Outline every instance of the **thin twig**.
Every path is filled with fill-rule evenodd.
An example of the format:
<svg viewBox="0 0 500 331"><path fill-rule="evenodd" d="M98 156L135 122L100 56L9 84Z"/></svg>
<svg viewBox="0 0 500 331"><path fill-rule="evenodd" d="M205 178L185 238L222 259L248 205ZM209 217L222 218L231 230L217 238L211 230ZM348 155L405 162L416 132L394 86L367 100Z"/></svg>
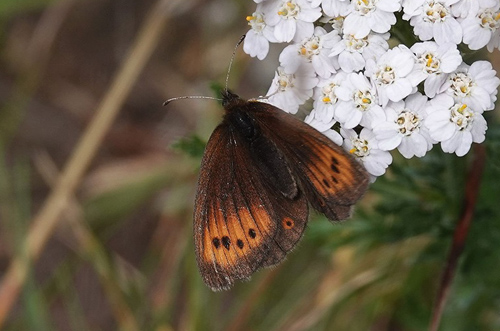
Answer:
<svg viewBox="0 0 500 331"><path fill-rule="evenodd" d="M464 208L461 216L454 233L452 245L448 257L447 262L442 275L441 281L433 311L431 323L429 327L429 331L437 331L439 327L441 319L456 270L457 264L463 250L473 217L477 198L479 191L480 185L486 157L485 147L481 144L474 144L474 158L468 176L465 189Z"/></svg>
<svg viewBox="0 0 500 331"><path fill-rule="evenodd" d="M19 256L14 257L0 284L0 329L4 323L8 314L17 298L21 287L25 281L30 265L40 254L58 222L62 213L79 184L84 174L130 91L158 43L170 13L180 4L186 6L186 1L158 0L147 18L134 43L128 56L98 108L94 117L79 142L57 182L56 186L31 222L31 228L22 246L22 250Z"/></svg>

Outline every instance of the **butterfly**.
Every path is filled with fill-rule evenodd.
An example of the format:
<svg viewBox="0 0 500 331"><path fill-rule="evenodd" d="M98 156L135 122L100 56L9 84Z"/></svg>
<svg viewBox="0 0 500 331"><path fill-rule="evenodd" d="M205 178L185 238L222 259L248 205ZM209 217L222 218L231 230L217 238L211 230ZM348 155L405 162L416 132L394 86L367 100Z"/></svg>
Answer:
<svg viewBox="0 0 500 331"><path fill-rule="evenodd" d="M350 217L352 206L364 195L369 183L369 177L364 167L347 152L312 127L278 108L267 103L251 100L244 100L227 89L222 91L222 104L225 110L224 118L209 138L202 160L194 210L194 238L197 263L204 282L214 291L229 289L235 281L248 279L258 269L278 264L295 247L302 236L308 220L309 204L332 221L344 220Z"/></svg>

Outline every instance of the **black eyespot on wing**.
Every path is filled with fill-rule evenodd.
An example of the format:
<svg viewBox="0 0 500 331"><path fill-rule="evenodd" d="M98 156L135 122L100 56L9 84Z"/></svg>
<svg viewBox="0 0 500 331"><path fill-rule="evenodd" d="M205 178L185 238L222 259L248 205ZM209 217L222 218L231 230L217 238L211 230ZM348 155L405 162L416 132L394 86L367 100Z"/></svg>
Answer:
<svg viewBox="0 0 500 331"><path fill-rule="evenodd" d="M256 233L254 229L249 229L248 233L251 238L254 239L256 238Z"/></svg>
<svg viewBox="0 0 500 331"><path fill-rule="evenodd" d="M335 173L339 174L340 172L338 168L335 164L332 163L330 166L330 167Z"/></svg>
<svg viewBox="0 0 500 331"><path fill-rule="evenodd" d="M215 248L218 249L220 246L220 242L219 238L215 237L212 242Z"/></svg>
<svg viewBox="0 0 500 331"><path fill-rule="evenodd" d="M282 224L285 229L291 229L295 226L295 222L290 218L286 217L282 220Z"/></svg>
<svg viewBox="0 0 500 331"><path fill-rule="evenodd" d="M237 242L237 246L241 249L243 249L244 245L244 242L240 239L238 239Z"/></svg>
<svg viewBox="0 0 500 331"><path fill-rule="evenodd" d="M224 236L223 238L222 236L222 243L224 247L228 250L229 250L231 242L230 238L228 236Z"/></svg>

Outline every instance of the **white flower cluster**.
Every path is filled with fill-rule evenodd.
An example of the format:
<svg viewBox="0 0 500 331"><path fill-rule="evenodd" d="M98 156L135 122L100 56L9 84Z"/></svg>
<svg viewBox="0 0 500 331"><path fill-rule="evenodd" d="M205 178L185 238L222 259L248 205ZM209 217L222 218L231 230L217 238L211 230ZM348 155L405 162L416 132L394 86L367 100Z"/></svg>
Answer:
<svg viewBox="0 0 500 331"><path fill-rule="evenodd" d="M440 142L443 151L461 156L469 152L472 142L481 143L485 138L487 124L482 113L493 109L500 80L488 61L477 61L469 65L464 62L457 45L464 42L471 51L486 47L490 52L500 47L500 2L496 0L254 0L257 4L256 12L246 18L251 28L245 37L244 52L262 60L268 55L269 43L287 43L279 58L280 64L267 95L267 101L290 113L296 113L299 107L312 97L314 106L305 121L359 158L374 179L383 174L392 161L391 150L397 149L405 158L422 157L436 144ZM395 24L398 10L421 42L406 46L401 44L389 50L390 28ZM340 133L331 129L335 123L340 123Z"/></svg>

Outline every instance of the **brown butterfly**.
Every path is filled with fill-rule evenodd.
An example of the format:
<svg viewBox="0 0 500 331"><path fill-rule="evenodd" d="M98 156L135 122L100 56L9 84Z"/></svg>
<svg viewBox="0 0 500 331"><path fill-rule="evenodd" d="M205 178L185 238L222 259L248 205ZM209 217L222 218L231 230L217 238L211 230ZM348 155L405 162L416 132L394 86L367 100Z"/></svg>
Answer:
<svg viewBox="0 0 500 331"><path fill-rule="evenodd" d="M202 161L194 212L194 238L198 265L204 282L214 291L229 289L236 280L248 279L256 270L277 264L295 247L302 236L308 220L308 202L332 221L342 220L350 217L351 206L359 200L367 189L369 177L362 165L340 147L315 129L278 108L264 102L244 100L226 89L222 93L222 103L226 112L222 123L215 129L208 142Z"/></svg>

